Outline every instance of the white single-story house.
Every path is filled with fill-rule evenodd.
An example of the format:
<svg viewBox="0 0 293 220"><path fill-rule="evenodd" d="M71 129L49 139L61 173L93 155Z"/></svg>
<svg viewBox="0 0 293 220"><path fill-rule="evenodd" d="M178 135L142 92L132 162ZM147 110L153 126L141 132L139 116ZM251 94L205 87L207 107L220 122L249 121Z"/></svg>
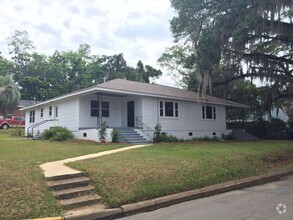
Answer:
<svg viewBox="0 0 293 220"><path fill-rule="evenodd" d="M210 96L205 96L200 99L197 93L167 86L130 81L122 79L115 79L110 81L45 101L22 109L26 114L26 134L35 134L42 133L43 130L53 126L61 126L66 127L71 131L77 139L81 139L99 141L98 130L102 122L106 122L108 126L108 136L107 141L111 140L110 133L113 128L132 128L146 139L150 140L153 136L154 127L160 123L163 132L170 134L183 139L191 139L195 137L212 136L219 136L230 133L226 128L226 107L249 108L246 105Z"/></svg>

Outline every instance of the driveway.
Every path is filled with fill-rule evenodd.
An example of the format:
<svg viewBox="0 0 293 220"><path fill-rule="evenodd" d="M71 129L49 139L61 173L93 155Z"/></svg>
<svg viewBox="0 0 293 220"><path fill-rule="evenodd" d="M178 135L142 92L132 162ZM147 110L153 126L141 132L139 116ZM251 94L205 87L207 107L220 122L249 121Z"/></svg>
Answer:
<svg viewBox="0 0 293 220"><path fill-rule="evenodd" d="M139 214L123 218L125 220L146 220L144 219L159 220L165 219L172 220L187 220L191 219L210 220L284 220L293 220L293 175L283 178L279 181L240 190L233 191L218 195L191 201L156 210L151 212ZM276 206L279 207L277 212Z"/></svg>

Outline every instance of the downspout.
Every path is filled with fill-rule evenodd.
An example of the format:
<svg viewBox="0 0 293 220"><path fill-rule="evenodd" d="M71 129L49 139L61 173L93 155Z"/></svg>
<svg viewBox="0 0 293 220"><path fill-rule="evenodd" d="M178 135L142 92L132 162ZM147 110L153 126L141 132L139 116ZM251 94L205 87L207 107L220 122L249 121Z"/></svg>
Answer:
<svg viewBox="0 0 293 220"><path fill-rule="evenodd" d="M157 124L159 124L159 110L160 112L159 105L159 100L157 96Z"/></svg>
<svg viewBox="0 0 293 220"><path fill-rule="evenodd" d="M96 93L97 96L96 99L98 102L99 104L99 95L100 94ZM99 127L99 117L97 117L97 127Z"/></svg>
<svg viewBox="0 0 293 220"><path fill-rule="evenodd" d="M100 93L99 109L100 123L100 128L102 125L102 93Z"/></svg>

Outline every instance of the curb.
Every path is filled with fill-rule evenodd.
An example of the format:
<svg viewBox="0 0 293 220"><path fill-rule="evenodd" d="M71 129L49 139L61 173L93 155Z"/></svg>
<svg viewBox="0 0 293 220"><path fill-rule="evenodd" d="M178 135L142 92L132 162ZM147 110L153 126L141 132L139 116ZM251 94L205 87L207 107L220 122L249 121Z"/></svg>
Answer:
<svg viewBox="0 0 293 220"><path fill-rule="evenodd" d="M111 209L107 209L98 211L94 211L90 213L84 213L84 214L61 217L57 218L53 218L35 219L36 220L84 220L107 219L113 219L134 214L141 212L145 212L157 209L192 200L211 196L230 191L237 190L266 183L275 181L280 179L281 177L293 174L293 169L287 169L289 170L280 171L272 173L251 177L244 178L239 180L231 181L210 186L198 189L165 196L130 204L123 205L119 208Z"/></svg>

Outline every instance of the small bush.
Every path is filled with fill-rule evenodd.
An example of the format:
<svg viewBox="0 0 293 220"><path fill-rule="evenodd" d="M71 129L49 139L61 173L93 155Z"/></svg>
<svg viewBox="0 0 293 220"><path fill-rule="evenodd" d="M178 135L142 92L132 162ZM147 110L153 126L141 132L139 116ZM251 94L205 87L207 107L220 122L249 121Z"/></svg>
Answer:
<svg viewBox="0 0 293 220"><path fill-rule="evenodd" d="M181 141L175 136L166 134L161 134L159 139L160 141L158 142L177 142Z"/></svg>
<svg viewBox="0 0 293 220"><path fill-rule="evenodd" d="M222 134L222 140L234 140L235 139L232 132L226 135L224 134Z"/></svg>
<svg viewBox="0 0 293 220"><path fill-rule="evenodd" d="M107 127L108 127L106 122L103 122L101 125L100 129L98 131L99 135L99 139L101 142L105 142L107 136L107 132L105 131L107 131Z"/></svg>
<svg viewBox="0 0 293 220"><path fill-rule="evenodd" d="M154 137L153 138L153 142L156 143L160 142L161 130L161 125L159 124L158 123L155 127Z"/></svg>
<svg viewBox="0 0 293 220"><path fill-rule="evenodd" d="M117 129L113 129L112 133L111 134L112 138L112 142L114 143L118 143L119 141L119 131Z"/></svg>
<svg viewBox="0 0 293 220"><path fill-rule="evenodd" d="M23 136L23 128L21 127L15 127L17 128L13 128L11 132L11 136L15 136L19 137Z"/></svg>
<svg viewBox="0 0 293 220"><path fill-rule="evenodd" d="M44 139L52 141L64 141L69 140L74 138L74 137L71 131L70 132L67 128L59 126L55 126L57 127L53 127L44 130L43 135Z"/></svg>
<svg viewBox="0 0 293 220"><path fill-rule="evenodd" d="M211 137L205 136L203 137L195 138L192 140L197 141L219 141L220 139L216 136Z"/></svg>

